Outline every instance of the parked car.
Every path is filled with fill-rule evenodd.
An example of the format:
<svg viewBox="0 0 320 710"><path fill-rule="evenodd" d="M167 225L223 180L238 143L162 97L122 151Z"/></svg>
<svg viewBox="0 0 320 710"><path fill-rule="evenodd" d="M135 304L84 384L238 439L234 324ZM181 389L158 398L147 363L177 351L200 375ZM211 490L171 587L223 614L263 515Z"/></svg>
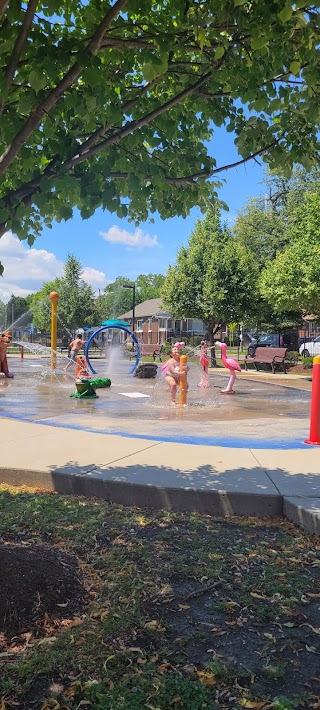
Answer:
<svg viewBox="0 0 320 710"><path fill-rule="evenodd" d="M256 342L256 335L253 334L249 332L243 332L242 339L242 343L244 346L248 346L252 343Z"/></svg>
<svg viewBox="0 0 320 710"><path fill-rule="evenodd" d="M248 349L248 355L254 356L257 347L273 347L275 348L282 347L286 348L290 351L298 351L298 331L295 329L288 329L280 333L263 333L258 336L253 342L249 344Z"/></svg>
<svg viewBox="0 0 320 710"><path fill-rule="evenodd" d="M299 349L299 354L305 357L311 356L320 355L320 336L318 336L318 337L311 341L302 344Z"/></svg>
<svg viewBox="0 0 320 710"><path fill-rule="evenodd" d="M279 334L261 334L257 339L252 341L249 345L247 351L249 356L253 357L255 353L257 347L280 347L280 338Z"/></svg>

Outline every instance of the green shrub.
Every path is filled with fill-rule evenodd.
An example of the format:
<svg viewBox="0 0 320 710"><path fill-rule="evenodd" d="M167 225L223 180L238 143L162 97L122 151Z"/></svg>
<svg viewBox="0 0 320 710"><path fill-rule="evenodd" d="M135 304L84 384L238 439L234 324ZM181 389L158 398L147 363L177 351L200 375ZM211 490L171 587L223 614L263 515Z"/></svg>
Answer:
<svg viewBox="0 0 320 710"><path fill-rule="evenodd" d="M300 358L299 353L296 351L291 351L287 353L286 357L286 361L287 361L289 365L294 365L298 363Z"/></svg>
<svg viewBox="0 0 320 710"><path fill-rule="evenodd" d="M308 369L313 367L313 357L309 356L308 357L304 357L302 360L302 365L304 369Z"/></svg>

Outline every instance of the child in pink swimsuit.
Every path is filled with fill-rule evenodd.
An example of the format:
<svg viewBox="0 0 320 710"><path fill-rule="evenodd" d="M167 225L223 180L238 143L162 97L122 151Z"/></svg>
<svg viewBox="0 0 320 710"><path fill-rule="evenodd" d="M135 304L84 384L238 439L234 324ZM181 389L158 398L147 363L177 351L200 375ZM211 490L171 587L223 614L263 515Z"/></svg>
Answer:
<svg viewBox="0 0 320 710"><path fill-rule="evenodd" d="M184 343L176 343L173 347L171 351L170 356L167 362L163 364L161 370L167 383L169 386L171 398L171 404L174 406L176 403L176 398L177 388L181 374L180 369L180 351L183 346L184 348Z"/></svg>

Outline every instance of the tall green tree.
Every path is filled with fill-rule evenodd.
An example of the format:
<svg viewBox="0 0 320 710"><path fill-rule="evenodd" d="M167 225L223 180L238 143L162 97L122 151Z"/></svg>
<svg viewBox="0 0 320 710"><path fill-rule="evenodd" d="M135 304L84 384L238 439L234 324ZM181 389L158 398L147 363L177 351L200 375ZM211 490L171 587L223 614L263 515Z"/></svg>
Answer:
<svg viewBox="0 0 320 710"><path fill-rule="evenodd" d="M301 313L306 312L320 315L320 192L308 192L304 194L304 199L292 207L293 211L289 227L291 237L290 244L271 261L267 264L261 275L260 282L260 291L262 295L272 307L275 313L280 313L285 310L296 309Z"/></svg>
<svg viewBox="0 0 320 710"><path fill-rule="evenodd" d="M131 283L129 279L120 275L115 281L107 285L104 290L103 301L103 309L104 311L103 320L108 319L117 318L124 313L128 311L132 308L133 298L132 290L123 287Z"/></svg>
<svg viewBox="0 0 320 710"><path fill-rule="evenodd" d="M49 295L52 291L56 291L59 293L60 289L61 279L58 278L52 281L45 282L40 290L32 295L30 305L33 315L33 324L42 331L50 331L51 315L51 307ZM58 333L61 334L61 325L58 320Z"/></svg>
<svg viewBox="0 0 320 710"><path fill-rule="evenodd" d="M146 275L142 274L138 275L138 276L135 282L136 286L136 302L141 303L147 300L160 297L161 293L161 289L165 279L165 276L162 274L154 274L150 273Z"/></svg>
<svg viewBox="0 0 320 710"><path fill-rule="evenodd" d="M34 295L32 300L33 320L34 325L43 330L49 330L50 326L50 321L51 307L49 297L51 291L55 290L59 293L58 312L58 330L60 334L69 335L78 328L87 325L95 325L95 306L92 288L82 280L82 268L81 263L74 255L69 254L66 261L63 276L52 281L45 283L40 291Z"/></svg>
<svg viewBox="0 0 320 710"><path fill-rule="evenodd" d="M0 330L4 330L4 329L6 325L6 304L2 301L0 299Z"/></svg>
<svg viewBox="0 0 320 710"><path fill-rule="evenodd" d="M125 286L134 284L129 279L123 276L119 276L111 283L106 286L103 293L96 301L97 314L100 316L97 322L108 319L115 318L132 309L133 301L133 293L131 289L124 288ZM153 274L151 273L146 275L142 274L138 275L135 281L135 304L137 305L143 301L155 298L160 297L161 293L161 288L165 280L165 276L161 274Z"/></svg>
<svg viewBox="0 0 320 710"><path fill-rule="evenodd" d="M41 231L43 222L50 228L53 220L71 219L73 207L78 207L83 218L88 218L99 206L140 222L157 210L163 219L173 215L187 215L192 206L197 205L204 211L211 202L219 185L214 177L222 171L260 155L273 169L280 165L288 174L293 164L300 163L309 168L318 160L319 146L317 131L319 116L318 0L309 3L304 0L254 0L201 0L158 0L155 14L153 0L100 0L30 0L26 3L6 0L0 10L1 48L0 225L0 235L9 228L31 244ZM234 135L240 159L231 165L218 165L206 147L216 128L224 124Z"/></svg>
<svg viewBox="0 0 320 710"><path fill-rule="evenodd" d="M282 250L288 242L289 238L287 227L287 222L283 213L273 209L267 209L263 198L249 200L237 218L233 228L233 233L241 243L254 253L258 264L261 269L265 266L266 261L274 259L278 251Z"/></svg>
<svg viewBox="0 0 320 710"><path fill-rule="evenodd" d="M93 289L82 279L82 266L80 261L73 255L69 254L67 258L64 270L64 274L61 280L59 288L59 312L60 322L70 330L72 331L80 327L92 325L95 312Z"/></svg>
<svg viewBox="0 0 320 710"><path fill-rule="evenodd" d="M162 295L165 304L174 317L194 317L204 321L207 327L211 344L213 345L214 335L223 323L243 320L248 315L255 311L255 303L256 283L258 275L258 270L254 255L221 224L219 213L215 210L211 210L202 221L198 220L189 240L188 246L179 249L176 264L169 268L162 290Z"/></svg>
<svg viewBox="0 0 320 710"><path fill-rule="evenodd" d="M27 325L32 322L32 317L29 311L29 305L27 299L23 297L17 296L12 295L6 306L6 320L8 328L11 324L16 323L17 327L22 327Z"/></svg>

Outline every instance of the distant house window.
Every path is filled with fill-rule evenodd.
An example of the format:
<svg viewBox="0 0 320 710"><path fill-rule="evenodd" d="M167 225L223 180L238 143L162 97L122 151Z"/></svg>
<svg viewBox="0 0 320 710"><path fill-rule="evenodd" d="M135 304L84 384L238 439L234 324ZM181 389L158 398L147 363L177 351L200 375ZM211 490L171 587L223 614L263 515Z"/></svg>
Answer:
<svg viewBox="0 0 320 710"><path fill-rule="evenodd" d="M141 320L137 320L137 329L138 331L142 331L142 327L143 323L142 318Z"/></svg>
<svg viewBox="0 0 320 710"><path fill-rule="evenodd" d="M164 318L160 318L159 321L159 329L163 329L162 330L166 329L166 320Z"/></svg>
<svg viewBox="0 0 320 710"><path fill-rule="evenodd" d="M197 333L202 334L206 332L206 328L203 322L199 320L195 319L189 321L189 326L194 333Z"/></svg>
<svg viewBox="0 0 320 710"><path fill-rule="evenodd" d="M168 319L167 324L168 331L169 330L171 330L173 326L172 325L172 319Z"/></svg>

